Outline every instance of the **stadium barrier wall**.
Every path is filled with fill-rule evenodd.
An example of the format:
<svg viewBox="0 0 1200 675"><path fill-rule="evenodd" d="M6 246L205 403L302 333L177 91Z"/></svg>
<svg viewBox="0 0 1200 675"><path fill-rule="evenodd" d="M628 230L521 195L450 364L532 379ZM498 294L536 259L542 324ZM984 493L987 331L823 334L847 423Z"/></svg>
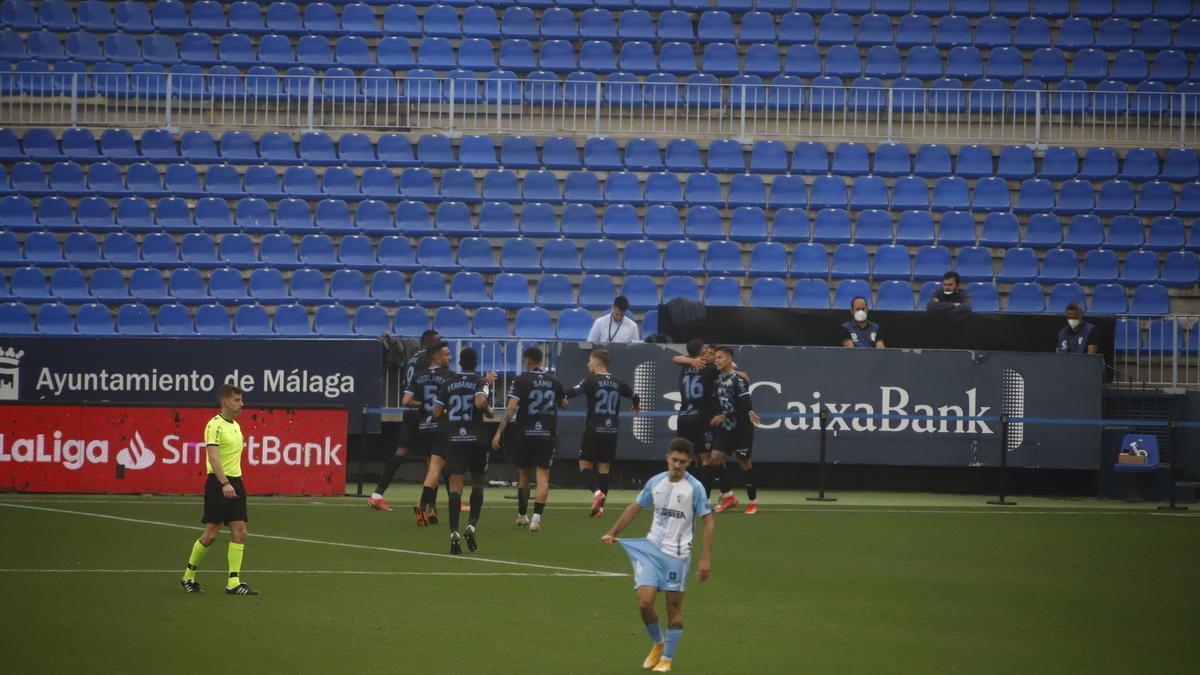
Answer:
<svg viewBox="0 0 1200 675"><path fill-rule="evenodd" d="M0 338L0 403L111 403L215 406L214 394L218 386L228 382L243 388L247 407L334 407L349 410L348 431L358 432L364 418L367 432L379 431L379 415L357 415L364 407L378 409L382 400L382 348L377 340L301 339L297 340L43 337L13 337Z"/></svg>
<svg viewBox="0 0 1200 675"><path fill-rule="evenodd" d="M0 412L0 489L30 492L203 494L206 471L204 428L215 412L213 408L52 405L5 405ZM245 439L243 469L249 494L339 495L345 492L347 453L347 412L343 411L255 408L246 408L238 419Z"/></svg>
<svg viewBox="0 0 1200 675"><path fill-rule="evenodd" d="M458 133L570 134L642 136L733 137L748 143L760 138L855 139L885 141L1046 145L1186 147L1200 138L1200 95L1192 93L949 89L755 84L689 84L505 79L353 75L349 76L122 73L87 76L79 73L21 72L16 76L19 94L0 96L0 125L265 129L425 130Z"/></svg>

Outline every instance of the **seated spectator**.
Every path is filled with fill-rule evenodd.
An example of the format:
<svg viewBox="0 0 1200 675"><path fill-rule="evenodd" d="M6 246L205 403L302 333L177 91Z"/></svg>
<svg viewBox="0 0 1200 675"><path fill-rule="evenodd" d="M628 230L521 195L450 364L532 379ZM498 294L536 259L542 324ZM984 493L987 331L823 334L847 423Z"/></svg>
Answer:
<svg viewBox="0 0 1200 675"><path fill-rule="evenodd" d="M1056 351L1060 353L1080 353L1095 354L1099 353L1095 325L1082 320L1082 310L1079 304L1071 301L1067 306L1065 312L1067 325L1058 331Z"/></svg>
<svg viewBox="0 0 1200 675"><path fill-rule="evenodd" d="M943 275L941 291L933 295L927 303L926 311L939 311L968 312L972 311L972 302L970 293L962 287L959 273L950 270Z"/></svg>
<svg viewBox="0 0 1200 675"><path fill-rule="evenodd" d="M880 329L878 324L868 321L867 300L860 295L852 299L851 312L852 319L842 324L842 328L846 331L847 336L842 342L842 346L848 348L884 348L885 344L880 335Z"/></svg>

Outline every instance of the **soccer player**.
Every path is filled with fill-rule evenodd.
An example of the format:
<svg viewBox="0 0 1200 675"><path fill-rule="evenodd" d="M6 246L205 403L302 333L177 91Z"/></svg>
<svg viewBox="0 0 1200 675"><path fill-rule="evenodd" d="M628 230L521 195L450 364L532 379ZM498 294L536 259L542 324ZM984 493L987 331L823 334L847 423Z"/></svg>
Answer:
<svg viewBox="0 0 1200 675"><path fill-rule="evenodd" d="M550 470L555 457L557 433L557 409L567 404L561 380L542 369L543 353L538 347L530 347L523 352L525 371L516 377L509 387L506 411L492 442L492 447L497 450L506 427L515 417L518 428L516 435L514 458L518 472L518 516L515 523L519 527L528 526L531 532L540 531L542 517L548 496ZM536 466L537 488L532 519L527 516L531 470Z"/></svg>
<svg viewBox="0 0 1200 675"><path fill-rule="evenodd" d="M442 385L437 395L432 415L435 420L441 420L444 413L445 453L446 469L449 475L449 514L451 533L451 554L462 554L459 531L464 473L471 471L473 487L470 499L470 513L465 538L470 552L477 549L476 528L481 513L489 455L484 426L484 417L493 415L488 402L489 393L488 386L494 382L497 374L489 373L484 378L475 373L478 359L474 349L466 348L459 355L460 373L450 376Z"/></svg>
<svg viewBox="0 0 1200 675"><path fill-rule="evenodd" d="M680 406L677 424L678 435L690 441L695 449L701 467L707 465L712 437L710 421L715 413L715 383L717 376L716 367L712 364L714 352L713 346L704 344L698 337L687 344L688 357L676 356L672 359L681 365L679 380Z"/></svg>
<svg viewBox="0 0 1200 675"><path fill-rule="evenodd" d="M405 391L401 406L417 409L417 434L416 449L429 457L429 464L419 503L413 507L418 527L438 523L435 506L437 489L445 464L444 436L432 415L440 388L453 373L448 368L450 357L448 343L439 341L427 349L430 366L415 373Z"/></svg>
<svg viewBox="0 0 1200 675"><path fill-rule="evenodd" d="M638 607L647 632L652 642L652 648L642 667L657 672L669 672L683 629L683 601L691 555L694 525L697 518L703 519L705 533L702 552L696 571L697 578L703 583L710 575L714 531L714 519L700 482L686 472L692 460L692 443L684 438L675 438L670 444L666 457L668 470L649 479L635 501L627 507L613 527L601 539L607 545L619 540L634 567ZM617 535L645 508L653 508L654 513L650 531L645 538L617 540ZM665 592L668 623L664 640L655 603L658 591Z"/></svg>
<svg viewBox="0 0 1200 675"><path fill-rule="evenodd" d="M715 510L720 513L738 505L738 500L729 487L725 463L730 454L736 457L742 472L749 501L744 513L752 515L758 511L755 475L752 463L752 450L754 430L751 395L747 381L737 373L734 367L732 347L722 346L715 349L714 363L719 373L716 386L719 413L712 418L710 423L714 428L714 437L708 465L710 481L721 489L721 499Z"/></svg>
<svg viewBox="0 0 1200 675"><path fill-rule="evenodd" d="M399 468L406 460L410 449L416 446L418 439L419 416L415 410L409 410L404 413L398 435L395 453L388 460L377 487L368 500L368 506L372 509L383 511L393 511L383 497ZM410 357L404 367L401 385L401 393L405 390L416 372L429 368L428 347L440 341L440 337L435 330L427 330L422 333L420 340L420 350L414 355Z"/></svg>
<svg viewBox="0 0 1200 675"><path fill-rule="evenodd" d="M579 458L579 465L581 476L593 495L591 514L595 519L603 516L603 509L610 487L610 467L615 458L619 426L619 404L621 396L632 400L631 412L636 415L640 407L639 397L627 383L611 375L607 370L612 356L607 349L595 349L590 353L587 368L591 374L565 393L569 399L586 393L587 413Z"/></svg>
<svg viewBox="0 0 1200 675"><path fill-rule="evenodd" d="M228 577L225 593L231 595L256 595L260 594L240 579L248 521L246 491L242 478L241 462L243 449L243 435L237 419L244 407L242 389L230 384L223 384L218 388L216 397L221 411L209 421L205 429L206 458L208 470L205 488L202 522L206 528L194 544L180 583L187 593L203 592L196 578L196 573L209 548L218 536L222 525L229 527L231 539L228 549Z"/></svg>

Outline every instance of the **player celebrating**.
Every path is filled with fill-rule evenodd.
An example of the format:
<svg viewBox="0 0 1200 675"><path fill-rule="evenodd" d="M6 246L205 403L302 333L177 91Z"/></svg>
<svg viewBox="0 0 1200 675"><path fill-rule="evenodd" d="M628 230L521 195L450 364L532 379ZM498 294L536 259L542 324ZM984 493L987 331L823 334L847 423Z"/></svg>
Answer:
<svg viewBox="0 0 1200 675"><path fill-rule="evenodd" d="M419 413L415 410L409 410L404 413L398 436L395 453L389 459L376 489L368 500L368 506L372 509L383 511L393 511L383 497L400 466L406 461L409 450L417 445L418 439ZM403 378L401 382L401 391L405 390L417 371L428 369L429 363L428 348L441 340L435 330L427 330L422 333L420 340L420 350L408 359L403 371ZM436 502L436 487L434 498Z"/></svg>
<svg viewBox="0 0 1200 675"><path fill-rule="evenodd" d="M476 527L481 513L489 454L485 436L484 417L492 415L488 400L488 387L496 378L495 372L481 378L476 372L477 355L474 349L466 348L459 355L460 373L449 377L440 387L432 414L433 420L440 420L445 412L445 464L449 477L449 513L451 533L451 554L461 554L459 527L462 501L463 475L469 470L472 476L473 488L470 498L470 513L465 538L470 551L477 550Z"/></svg>
<svg viewBox="0 0 1200 675"><path fill-rule="evenodd" d="M228 548L228 579L225 593L231 595L258 595L259 593L240 580L248 521L246 491L242 478L241 461L243 450L243 435L237 419L244 407L243 390L231 384L223 384L217 391L217 400L222 410L207 423L204 433L208 474L205 486L203 514L204 531L194 545L180 583L185 591L191 593L203 592L196 578L196 573L209 548L218 536L222 525L228 526L231 538Z"/></svg>
<svg viewBox="0 0 1200 675"><path fill-rule="evenodd" d="M453 373L447 367L450 361L450 352L446 342L439 341L427 349L431 367L416 372L405 391L402 406L418 408L417 440L416 447L428 455L429 465L423 486L420 501L414 508L418 528L437 523L436 502L436 492L445 464L445 450L443 446L443 435L432 415L440 388Z"/></svg>
<svg viewBox="0 0 1200 675"><path fill-rule="evenodd" d="M566 401L562 385L558 378L542 369L543 353L538 347L529 347L523 353L525 371L517 376L510 385L508 394L506 412L492 441L492 447L497 450L507 425L515 416L519 428L515 442L514 458L518 471L518 514L516 526L528 526L531 532L541 531L541 519L548 495L550 470L555 456L557 433L557 407L565 407ZM527 515L531 469L537 467L537 489L532 520Z"/></svg>
<svg viewBox="0 0 1200 675"><path fill-rule="evenodd" d="M679 380L680 406L677 425L679 436L690 441L695 449L701 468L708 463L712 434L710 420L715 414L715 382L717 378L717 369L712 363L714 353L712 345L705 345L698 337L687 344L688 357L676 356L672 360L681 365ZM712 486L706 485L706 491Z"/></svg>
<svg viewBox="0 0 1200 675"><path fill-rule="evenodd" d="M683 629L683 601L691 555L694 525L697 518L703 519L705 533L702 552L696 572L701 583L710 575L714 528L714 520L700 482L686 472L692 460L692 443L684 438L674 438L666 455L668 470L649 479L635 502L627 507L613 527L601 538L604 543L620 542L634 567L638 607L653 646L642 667L658 672L669 672ZM643 508L654 508L651 530L645 538L617 540L617 535L630 524ZM665 592L668 624L665 641L654 604L659 590Z"/></svg>
<svg viewBox="0 0 1200 675"><path fill-rule="evenodd" d="M737 457L744 479L749 502L744 513L751 515L758 512L755 476L752 463L752 450L754 430L751 396L747 382L735 371L732 347L722 346L715 349L714 361L719 373L717 384L717 401L720 412L710 420L715 430L708 468L713 481L721 490L721 499L715 510L720 513L738 505L738 500L729 487L725 463L728 456L733 455Z"/></svg>
<svg viewBox="0 0 1200 675"><path fill-rule="evenodd" d="M611 355L607 349L595 349L590 354L587 367L591 374L565 393L568 400L584 393L587 398L587 413L579 458L580 475L594 496L590 515L597 518L603 516L603 509L610 486L610 467L615 458L619 427L619 404L621 396L632 400L632 414L638 414L640 401L638 396L627 383L611 375L608 371Z"/></svg>

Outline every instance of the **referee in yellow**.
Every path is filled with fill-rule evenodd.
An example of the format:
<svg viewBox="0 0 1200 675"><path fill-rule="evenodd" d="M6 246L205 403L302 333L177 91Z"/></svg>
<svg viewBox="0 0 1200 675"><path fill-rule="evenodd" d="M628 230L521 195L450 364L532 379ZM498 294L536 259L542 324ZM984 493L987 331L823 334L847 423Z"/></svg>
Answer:
<svg viewBox="0 0 1200 675"><path fill-rule="evenodd" d="M218 537L222 524L229 527L231 538L228 550L229 573L225 593L231 595L259 595L250 586L240 580L247 529L247 511L246 490L242 480L241 461L243 449L243 435L237 419L244 407L241 388L226 383L217 390L217 400L222 410L207 423L205 434L208 474L205 486L203 522L206 528L194 545L180 583L187 593L203 592L196 578L196 573L209 548Z"/></svg>

